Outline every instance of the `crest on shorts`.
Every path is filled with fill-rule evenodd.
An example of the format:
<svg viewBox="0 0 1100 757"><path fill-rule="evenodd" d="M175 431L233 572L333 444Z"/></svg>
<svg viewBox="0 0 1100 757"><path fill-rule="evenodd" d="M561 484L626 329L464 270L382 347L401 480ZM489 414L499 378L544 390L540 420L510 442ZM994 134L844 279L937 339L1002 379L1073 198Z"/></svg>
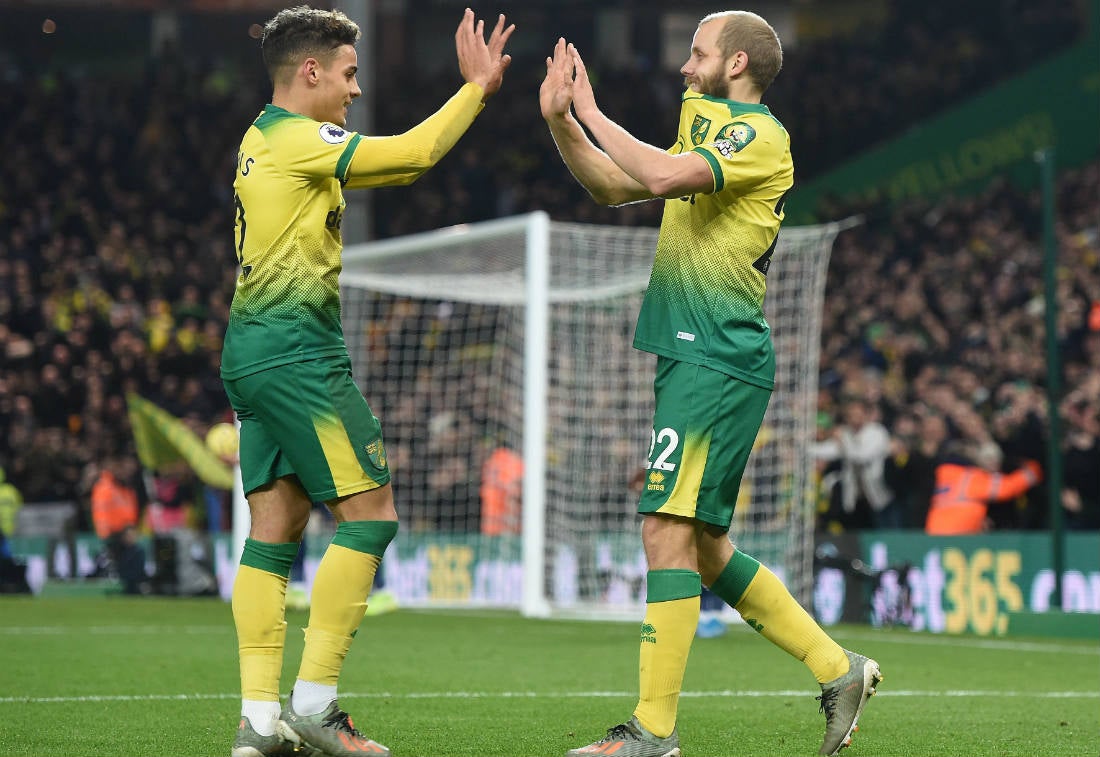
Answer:
<svg viewBox="0 0 1100 757"><path fill-rule="evenodd" d="M385 449L383 442L379 439L365 446L365 450L372 464L380 470L385 469L387 459Z"/></svg>
<svg viewBox="0 0 1100 757"><path fill-rule="evenodd" d="M690 131L690 134L693 145L698 146L704 141L709 131L711 124L711 120L702 116L697 114L694 118Z"/></svg>

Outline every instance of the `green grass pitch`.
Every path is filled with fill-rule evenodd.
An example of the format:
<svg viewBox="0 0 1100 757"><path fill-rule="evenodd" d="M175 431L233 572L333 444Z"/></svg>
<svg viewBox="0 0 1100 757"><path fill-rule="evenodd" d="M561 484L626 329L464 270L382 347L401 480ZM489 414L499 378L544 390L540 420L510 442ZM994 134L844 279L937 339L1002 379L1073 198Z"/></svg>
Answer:
<svg viewBox="0 0 1100 757"><path fill-rule="evenodd" d="M602 736L607 727L628 718L636 699L638 624L526 620L513 613L419 612L406 610L366 619L347 661L341 683L341 703L367 735L391 747L397 757L554 756ZM236 642L229 606L218 599L107 598L0 598L0 755L19 757L153 755L228 755L239 711ZM1100 641L949 637L847 626L831 631L841 644L878 658L886 678L864 712L859 733L843 757L950 755L1094 757L1100 753ZM819 690L806 669L745 627L717 639L696 639L685 680L679 722L684 757L814 755L824 727L814 696ZM288 692L296 671L306 613L290 612L282 689Z"/></svg>

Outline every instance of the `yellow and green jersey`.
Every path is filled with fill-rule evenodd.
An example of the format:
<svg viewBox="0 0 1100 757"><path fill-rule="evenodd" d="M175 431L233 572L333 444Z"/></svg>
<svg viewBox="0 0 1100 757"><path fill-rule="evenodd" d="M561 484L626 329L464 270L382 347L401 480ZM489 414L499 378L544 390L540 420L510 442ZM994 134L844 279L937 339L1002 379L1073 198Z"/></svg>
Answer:
<svg viewBox="0 0 1100 757"><path fill-rule="evenodd" d="M683 95L677 142L668 152L676 154L691 150L705 158L713 171L714 191L666 201L649 285L640 311L634 341L635 348L707 367L768 389L774 386L775 361L769 326L763 312L766 277L783 217L783 202L794 181L788 133L764 105L735 102L687 91Z"/></svg>
<svg viewBox="0 0 1100 757"><path fill-rule="evenodd" d="M321 123L270 104L266 105L244 136L239 149L235 179L235 247L240 269L223 349L221 375L230 380L267 368L306 359L347 354L342 330L338 283L342 246L340 226L345 204L341 189L361 135L328 123Z"/></svg>

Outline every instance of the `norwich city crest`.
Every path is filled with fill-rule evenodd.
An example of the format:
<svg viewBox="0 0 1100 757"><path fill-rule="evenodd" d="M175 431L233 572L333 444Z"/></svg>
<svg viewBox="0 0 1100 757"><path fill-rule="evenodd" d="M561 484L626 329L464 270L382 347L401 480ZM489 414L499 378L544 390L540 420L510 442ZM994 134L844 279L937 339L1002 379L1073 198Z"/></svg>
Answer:
<svg viewBox="0 0 1100 757"><path fill-rule="evenodd" d="M381 470L386 467L386 453L384 445L381 438L365 446L365 450L371 462L377 469Z"/></svg>
<svg viewBox="0 0 1100 757"><path fill-rule="evenodd" d="M690 131L692 143L697 146L703 143L709 131L711 124L711 120L702 116L697 114L694 118Z"/></svg>

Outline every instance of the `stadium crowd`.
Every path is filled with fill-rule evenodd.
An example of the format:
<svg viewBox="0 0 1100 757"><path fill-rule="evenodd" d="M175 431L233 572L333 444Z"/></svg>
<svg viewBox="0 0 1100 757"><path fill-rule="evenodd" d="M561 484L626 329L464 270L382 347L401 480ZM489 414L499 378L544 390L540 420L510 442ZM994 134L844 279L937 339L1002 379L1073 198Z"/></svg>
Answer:
<svg viewBox="0 0 1100 757"><path fill-rule="evenodd" d="M831 257L826 290L819 403L823 439L853 425L844 406L857 397L867 404L869 422L880 422L889 433L889 442L879 448L881 484L890 492L878 506L838 508L838 495L821 505L824 526L836 529L884 526L922 528L937 481L936 466L948 459L1007 472L1030 462L1046 466L1048 422L1040 199L1037 192L1024 193L999 182L978 197L917 204L886 213L865 207L868 223L838 237ZM1065 458L1065 517L1070 528L1100 528L1100 445L1100 161L1063 175L1057 193L1058 300L1057 341L1063 396L1059 408ZM990 509L991 525L1004 528L1043 528L1050 522L1044 487L1030 487L1027 496Z"/></svg>
<svg viewBox="0 0 1100 757"><path fill-rule="evenodd" d="M151 60L142 77L63 70L22 71L33 85L8 88L0 109L0 466L26 502L80 501L86 530L91 487L107 461L134 454L124 396L133 390L199 430L232 417L218 375L220 350L236 273L231 241L231 174L239 137L268 94L257 68L189 60L169 50ZM880 473L891 496L881 507L839 492L823 493L821 526L834 530L886 525L923 528L937 462L947 455L987 461L1006 472L1030 460L1044 464L1047 415L1038 195L998 182L980 196L899 207L844 208L865 213L868 223L839 236L830 265L821 356L820 433L823 446L850 425L840 406L857 397L890 437ZM821 41L791 52L768 105L791 128L800 180L809 179L852 154L1011 72L1025 42L1033 62L1071 41L1080 25L1074 17L989 1L998 12L970 25L954 17L946 44L936 25L949 4L897 13L882 35L857 46ZM543 208L556 220L655 226L659 202L607 210L580 195L557 158L534 101L542 61L520 60L500 97L438 169L413 187L374 192L373 230L380 238ZM1100 527L1097 469L1100 427L1100 161L1060 175L1058 192L1059 320L1067 497L1062 504L1070 527ZM639 67L599 73L604 107L655 144L663 144L674 124L653 123L652 112L675 113L680 81ZM377 132L402 132L457 85L443 76L379 81ZM1050 509L1041 486L988 514L995 527L1039 528L1048 524ZM822 452L822 474L843 468L842 454ZM158 495L134 476L143 505ZM447 480L474 501L478 485ZM415 424L402 424L387 433L424 434ZM6 70L21 71L22 62L9 55ZM478 466L456 466L460 478ZM479 456L492 450L470 441Z"/></svg>

